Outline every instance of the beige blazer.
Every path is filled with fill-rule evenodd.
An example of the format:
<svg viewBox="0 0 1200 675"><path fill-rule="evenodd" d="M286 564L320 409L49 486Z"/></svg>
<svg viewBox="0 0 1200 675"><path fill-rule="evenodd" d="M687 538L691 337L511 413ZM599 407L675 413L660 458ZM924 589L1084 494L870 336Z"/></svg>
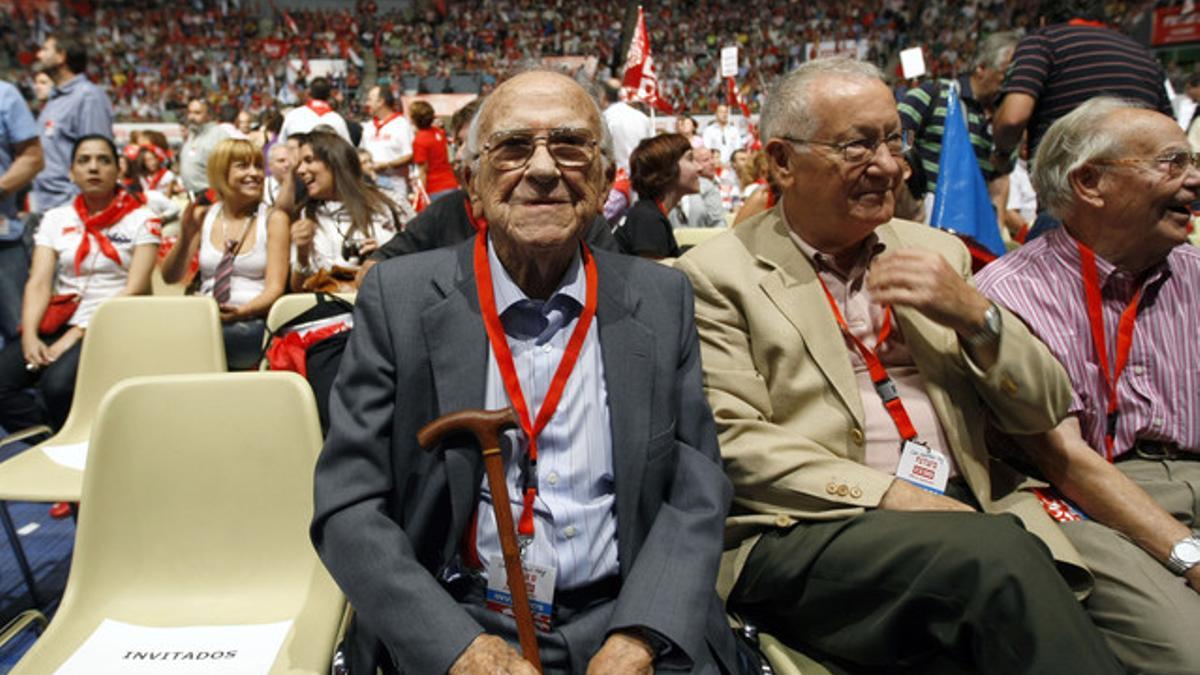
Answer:
<svg viewBox="0 0 1200 675"><path fill-rule="evenodd" d="M720 590L726 595L761 532L800 521L845 519L877 506L894 477L865 466L863 405L845 343L812 266L789 236L778 206L689 251L675 263L694 283L706 391L716 420L724 463L735 487L735 498L726 529L726 556ZM1077 591L1086 591L1092 581L1079 556L1031 494L1018 489L1038 484L989 458L984 437L988 418L1002 431L1030 434L1051 430L1067 411L1071 385L1063 368L1017 317L1003 310L998 363L984 373L964 353L954 332L907 308L897 308L894 316L924 381L960 473L986 512L1013 512L1050 547L1067 579ZM957 237L920 224L896 219L877 227L876 234L889 250L913 246L938 252L970 282L970 256Z"/></svg>

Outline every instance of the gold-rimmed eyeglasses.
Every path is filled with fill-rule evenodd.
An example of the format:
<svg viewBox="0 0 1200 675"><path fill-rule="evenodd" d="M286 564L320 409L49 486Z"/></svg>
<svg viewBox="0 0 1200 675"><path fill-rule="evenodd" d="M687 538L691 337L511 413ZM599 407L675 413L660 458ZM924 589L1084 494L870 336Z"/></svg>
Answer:
<svg viewBox="0 0 1200 675"><path fill-rule="evenodd" d="M861 138L843 142L834 142L811 139L802 139L789 136L779 137L792 143L824 146L838 151L848 164L861 164L873 160L881 146L885 147L894 158L899 158L908 150L908 143L904 132L897 131L880 138Z"/></svg>
<svg viewBox="0 0 1200 675"><path fill-rule="evenodd" d="M587 166L594 160L597 141L589 130L573 128L556 128L542 133L531 130L517 130L498 132L490 137L482 148L493 168L499 171L510 171L525 167L533 155L538 144L544 142L551 156L559 167L575 169Z"/></svg>
<svg viewBox="0 0 1200 675"><path fill-rule="evenodd" d="M1092 160L1093 164L1104 166L1150 165L1154 166L1171 178L1176 178L1184 174L1189 167L1200 168L1200 153L1183 150L1179 150L1155 157L1138 157Z"/></svg>

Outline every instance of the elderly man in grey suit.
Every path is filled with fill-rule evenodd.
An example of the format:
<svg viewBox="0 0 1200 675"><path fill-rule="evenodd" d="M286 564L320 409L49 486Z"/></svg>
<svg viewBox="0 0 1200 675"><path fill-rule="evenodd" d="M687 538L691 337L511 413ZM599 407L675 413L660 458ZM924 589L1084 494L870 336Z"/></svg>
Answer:
<svg viewBox="0 0 1200 675"><path fill-rule="evenodd" d="M595 102L571 79L549 72L529 72L506 81L489 97L473 122L468 144L472 206L489 223L484 234L453 247L381 263L369 272L358 295L354 328L332 396L330 434L318 465L312 538L323 560L358 613L351 634L351 672L462 673L531 673L533 669L514 651L515 625L489 592L505 577L479 449L471 437L453 438L430 453L419 448L415 434L424 424L447 413L527 401L528 419L536 420L566 370L565 386L544 427L525 422L503 451L514 520L529 537L523 556L527 572L552 580L533 589L545 619L537 638L546 672L641 673L676 670L705 673L734 671L734 643L714 588L731 488L719 464L714 426L703 393L690 287L684 275L657 264L585 248L581 236L602 205L612 173L611 148Z"/></svg>

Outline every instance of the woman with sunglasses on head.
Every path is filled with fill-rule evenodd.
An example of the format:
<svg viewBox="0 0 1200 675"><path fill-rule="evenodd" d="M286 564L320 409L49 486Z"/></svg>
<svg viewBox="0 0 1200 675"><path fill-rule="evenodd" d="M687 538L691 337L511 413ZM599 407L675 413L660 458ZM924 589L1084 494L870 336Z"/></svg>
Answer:
<svg viewBox="0 0 1200 675"><path fill-rule="evenodd" d="M98 134L81 137L72 150L70 176L81 192L71 203L46 211L34 238L35 248L23 298L21 339L0 350L0 426L10 432L43 423L59 428L67 417L74 390L82 341L93 313L102 302L114 296L147 294L150 289L150 277L161 236L161 221L138 199L118 185L117 151L111 140ZM32 386L40 392L42 404L28 391Z"/></svg>
<svg viewBox="0 0 1200 675"><path fill-rule="evenodd" d="M690 141L680 134L664 134L642 140L630 156L631 183L639 198L626 214L623 224L614 233L624 253L657 259L680 256L680 251L667 215L685 195L699 193L700 166L693 158L693 150Z"/></svg>
<svg viewBox="0 0 1200 675"><path fill-rule="evenodd" d="M227 139L220 142L209 157L206 171L209 183L220 199L210 207L189 204L182 217L179 240L163 260L162 275L167 284L184 280L190 262L199 251L200 294L214 297L219 306L227 361L231 371L257 367L261 353L266 316L271 306L285 291L287 281L290 220L285 213L271 210L262 202L264 177L262 155L251 142L243 139Z"/></svg>
<svg viewBox="0 0 1200 675"><path fill-rule="evenodd" d="M294 172L304 187L298 208L300 218L291 225L292 247L292 290L305 291L354 292L354 276L366 257L393 237L402 225L396 204L364 176L356 149L334 132L318 129L300 137L299 163Z"/></svg>

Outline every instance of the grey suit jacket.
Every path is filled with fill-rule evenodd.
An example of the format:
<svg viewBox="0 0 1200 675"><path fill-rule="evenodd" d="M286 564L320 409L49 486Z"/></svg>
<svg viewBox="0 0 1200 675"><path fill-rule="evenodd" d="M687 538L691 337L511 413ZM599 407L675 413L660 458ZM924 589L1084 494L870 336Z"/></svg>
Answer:
<svg viewBox="0 0 1200 675"><path fill-rule="evenodd" d="M402 672L443 673L482 629L439 579L454 556L477 500L483 473L480 451L471 437L452 438L432 453L418 447L416 430L442 414L484 406L487 346L471 265L473 238L460 245L381 263L369 272L357 296L354 328L331 397L331 430L317 467L312 537L318 553L356 610L360 640L378 640ZM599 278L597 321L604 364L613 439L619 565L622 584L617 600L590 614L594 620L576 619L561 629L572 649L594 653L609 631L632 626L648 627L670 640L682 665L712 673L715 655L732 672L734 643L714 588L722 545L722 529L733 490L720 465L714 423L704 395L690 284L680 272L640 259L595 251Z"/></svg>

